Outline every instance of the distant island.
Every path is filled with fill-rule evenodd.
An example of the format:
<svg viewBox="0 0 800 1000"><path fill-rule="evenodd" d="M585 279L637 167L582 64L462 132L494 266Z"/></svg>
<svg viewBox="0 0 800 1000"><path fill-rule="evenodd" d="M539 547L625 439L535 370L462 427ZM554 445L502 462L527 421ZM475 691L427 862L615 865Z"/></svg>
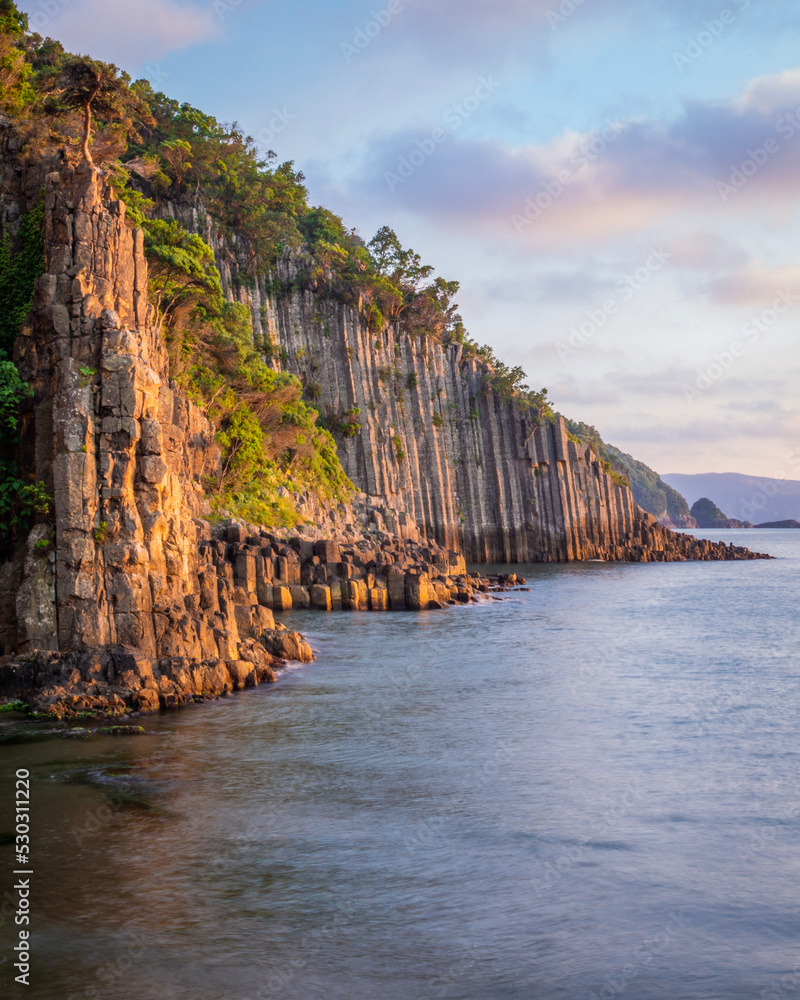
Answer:
<svg viewBox="0 0 800 1000"><path fill-rule="evenodd" d="M691 517L695 519L697 526L704 529L723 528L732 529L749 528L772 529L789 529L800 528L800 521L793 519L763 522L755 525L748 521L744 521L727 517L714 502L707 497L703 497L696 501L691 508Z"/></svg>
<svg viewBox="0 0 800 1000"><path fill-rule="evenodd" d="M753 523L727 517L711 499L704 497L696 501L691 508L691 515L695 520L698 527L706 529L715 528L754 528Z"/></svg>
<svg viewBox="0 0 800 1000"><path fill-rule="evenodd" d="M662 481L685 497L690 506L702 498L710 498L732 517L747 521L771 523L791 519L800 521L800 479L777 474L773 477L754 476L737 473L712 473L690 474L666 473L661 476ZM792 474L794 467L789 466L784 473Z"/></svg>

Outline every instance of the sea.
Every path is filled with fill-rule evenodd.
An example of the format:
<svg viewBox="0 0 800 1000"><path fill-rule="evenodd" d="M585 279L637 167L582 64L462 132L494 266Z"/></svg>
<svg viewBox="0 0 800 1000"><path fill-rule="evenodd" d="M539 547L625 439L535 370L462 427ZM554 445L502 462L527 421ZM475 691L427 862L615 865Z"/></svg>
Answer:
<svg viewBox="0 0 800 1000"><path fill-rule="evenodd" d="M317 654L315 663L289 666L274 684L138 721L145 734L66 736L62 725L0 714L0 979L2 997L71 1000L769 1000L800 995L800 530L694 532L773 554L771 561L513 566L528 588L425 614L288 612L285 623L306 633ZM17 770L30 772L30 986L14 982L12 795Z"/></svg>

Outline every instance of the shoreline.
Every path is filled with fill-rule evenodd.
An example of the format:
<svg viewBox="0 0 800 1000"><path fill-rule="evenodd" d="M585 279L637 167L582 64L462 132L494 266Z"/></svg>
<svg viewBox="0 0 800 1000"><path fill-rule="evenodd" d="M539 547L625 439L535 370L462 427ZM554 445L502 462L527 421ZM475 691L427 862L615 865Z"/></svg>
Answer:
<svg viewBox="0 0 800 1000"><path fill-rule="evenodd" d="M213 659L192 661L185 657L161 657L154 663L135 648L110 645L83 651L34 650L0 659L0 711L8 704L26 704L26 713L37 719L63 720L96 719L117 722L225 697L237 692L274 682L289 663L310 664L316 658L304 635L275 621L271 610L259 605L235 605L233 610L256 614L263 627L259 634L251 630L247 648L248 659ZM493 595L523 587L526 581L515 574L491 574L482 578L465 572L466 582L455 585L455 593L444 603L431 599L425 606L413 609L408 606L382 609L401 611L431 611L481 602L478 594L497 600ZM378 610L373 608L331 608L327 610Z"/></svg>

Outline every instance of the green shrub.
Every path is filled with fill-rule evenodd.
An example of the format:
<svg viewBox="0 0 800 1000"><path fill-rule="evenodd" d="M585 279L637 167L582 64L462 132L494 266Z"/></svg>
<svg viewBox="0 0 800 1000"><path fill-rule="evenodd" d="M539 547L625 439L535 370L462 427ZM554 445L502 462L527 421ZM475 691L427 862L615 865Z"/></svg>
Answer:
<svg viewBox="0 0 800 1000"><path fill-rule="evenodd" d="M353 407L343 413L339 426L341 433L348 438L352 438L358 435L362 428L361 422L357 419L361 411L359 407Z"/></svg>
<svg viewBox="0 0 800 1000"><path fill-rule="evenodd" d="M11 359L14 342L21 326L31 311L36 280L44 273L44 200L41 196L35 206L21 218L16 236L9 229L0 242L0 359Z"/></svg>
<svg viewBox="0 0 800 1000"><path fill-rule="evenodd" d="M0 462L0 552L8 553L35 523L45 520L50 516L52 499L44 483L39 482L35 483L27 482L20 477L18 466L15 462Z"/></svg>
<svg viewBox="0 0 800 1000"><path fill-rule="evenodd" d="M15 365L9 361L0 361L0 429L13 432L17 431L20 405L24 399L32 395L32 390L29 385L22 380Z"/></svg>
<svg viewBox="0 0 800 1000"><path fill-rule="evenodd" d="M402 446L402 442L401 438L398 434L392 435L392 441L394 448L397 461L401 463L405 460L406 454Z"/></svg>

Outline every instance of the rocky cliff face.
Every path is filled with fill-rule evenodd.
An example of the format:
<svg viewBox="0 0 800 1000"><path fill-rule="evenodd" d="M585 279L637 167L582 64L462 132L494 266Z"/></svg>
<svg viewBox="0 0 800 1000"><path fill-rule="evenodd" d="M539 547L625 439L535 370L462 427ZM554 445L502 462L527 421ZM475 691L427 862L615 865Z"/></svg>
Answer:
<svg viewBox="0 0 800 1000"><path fill-rule="evenodd" d="M37 284L32 318L16 339L15 360L35 394L24 415L19 461L24 475L47 484L53 498L53 519L33 529L24 548L0 568L0 696L21 696L48 713L149 710L270 680L281 660L312 658L305 640L274 622L273 611L302 607L384 610L432 608L469 599L492 582L466 574L465 558L485 560L744 558L750 553L669 533L635 508L630 493L607 478L589 450L568 442L562 422L536 428L515 405L482 392L483 369L453 346L411 340L390 329L371 335L355 310L300 290L276 299L258 288L249 296L258 325L263 322L289 369L298 373L331 418L357 407L361 427L355 437L341 440L345 469L365 490L353 504L331 509L307 496L306 511L314 523L291 536L239 523L211 526L201 481L220 467L213 429L201 411L176 390L148 301L143 239L98 172L61 163L25 167L7 134L3 140L2 227L10 226L44 188L46 269Z"/></svg>
<svg viewBox="0 0 800 1000"><path fill-rule="evenodd" d="M426 537L463 552L468 562L555 562L591 559L641 561L739 557L725 545L701 552L692 539L668 531L635 504L631 491L606 473L590 448L569 440L563 419L537 426L513 398L505 400L487 390L487 369L481 362L464 357L462 347L407 337L390 324L374 334L359 310L309 289L297 288L297 266L285 260L271 278L245 290L238 287L230 263L235 256L205 218L202 233L215 248L220 269L230 293L250 303L257 339L269 342L281 366L299 376L309 396L334 425L346 414L360 425L352 438L338 434L340 460L349 476L362 489L410 512ZM197 227L198 218L184 213L182 222Z"/></svg>
<svg viewBox="0 0 800 1000"><path fill-rule="evenodd" d="M348 475L368 492L382 495L411 512L429 536L463 551L469 561L492 562L562 561L589 558L620 558L637 529L639 516L630 492L612 482L589 451L568 440L562 419L536 428L513 400L505 401L484 392L484 366L462 357L462 347L409 338L388 327L377 336L370 332L355 310L298 293L275 303L269 314L275 341L287 356L285 366L301 376L333 419L356 407L361 429L353 438L340 438L340 456Z"/></svg>
<svg viewBox="0 0 800 1000"><path fill-rule="evenodd" d="M307 500L320 526L303 540L239 524L211 528L201 479L219 468L219 454L209 421L169 383L166 355L151 317L142 233L125 221L125 209L94 170L62 165L32 180L19 170L5 170L4 205L17 205L9 220L23 212L41 181L45 188L46 270L37 283L32 321L18 336L15 355L22 376L34 389L33 401L24 414L19 458L24 476L45 483L53 495L53 522L35 527L22 551L0 569L0 620L5 654L24 654L5 666L0 695L38 689L36 705L53 710L152 708L269 679L276 658L311 658L307 643L274 623L272 607L422 607L449 598L465 568L462 555L420 542L417 529L408 515L366 502L332 511ZM342 545L314 540L335 522Z"/></svg>

